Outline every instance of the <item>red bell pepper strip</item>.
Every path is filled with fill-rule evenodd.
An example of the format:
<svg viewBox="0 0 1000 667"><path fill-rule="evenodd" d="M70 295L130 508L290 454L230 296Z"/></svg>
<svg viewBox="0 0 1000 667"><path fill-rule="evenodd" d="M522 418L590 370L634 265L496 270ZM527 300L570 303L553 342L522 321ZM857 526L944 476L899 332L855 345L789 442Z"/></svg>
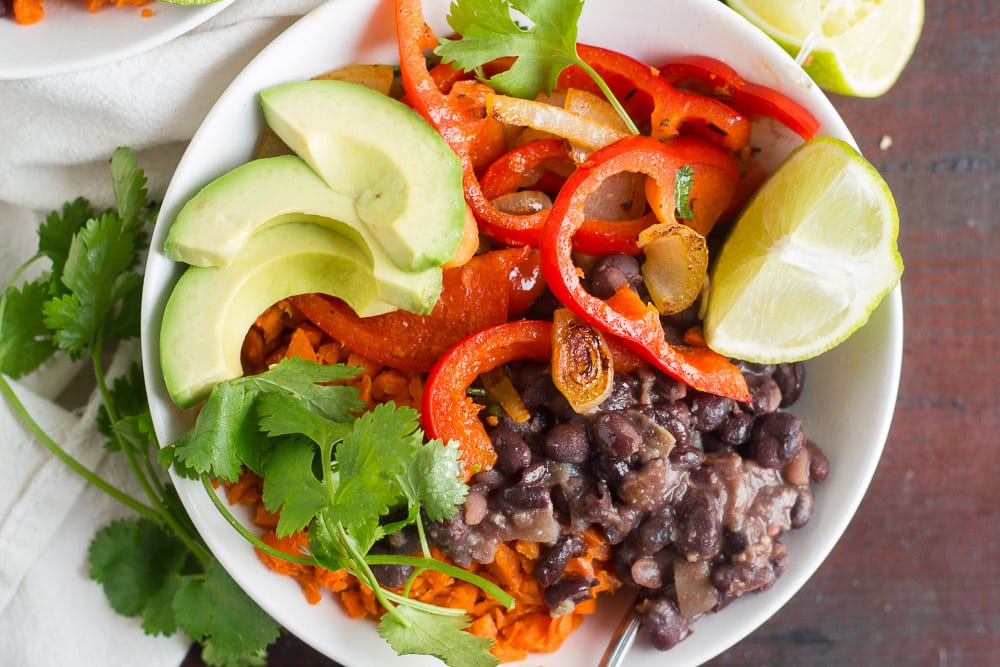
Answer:
<svg viewBox="0 0 1000 667"><path fill-rule="evenodd" d="M465 474L467 478L482 470L490 469L496 462L497 456L491 440L478 416L481 406L474 403L468 395L467 390L478 376L512 361L521 359L546 360L550 358L552 349L552 326L550 322L530 320L516 320L478 331L465 338L449 349L435 364L427 379L422 400L421 418L424 430L432 438L457 441L465 464Z"/></svg>
<svg viewBox="0 0 1000 667"><path fill-rule="evenodd" d="M420 0L396 0L396 23L400 62L400 72L407 103L432 124L460 158L463 166L463 183L467 202L475 215L483 233L495 240L508 245L536 245L539 232L547 212L525 215L508 214L498 209L484 196L476 173L473 148L478 139L468 123L468 102L457 95L444 94L428 71L423 49L436 47L434 35L425 23Z"/></svg>
<svg viewBox="0 0 1000 667"><path fill-rule="evenodd" d="M508 151L489 166L480 179L482 191L486 198L491 199L514 192L521 188L532 187L540 181L544 171L544 163L549 160L571 160L569 148L564 140L556 138L531 141Z"/></svg>
<svg viewBox="0 0 1000 667"><path fill-rule="evenodd" d="M401 310L362 319L343 301L326 295L312 294L290 297L292 304L318 328L353 351L373 361L402 370L424 372L430 370L437 358L456 342L471 333L521 315L544 288L540 275L538 251L527 247L496 250L474 257L461 266L444 270L441 296L430 314L421 315Z"/></svg>
<svg viewBox="0 0 1000 667"><path fill-rule="evenodd" d="M672 187L676 171L684 165L657 140L642 135L625 138L598 151L570 177L554 204L540 238L542 269L550 289L555 297L579 317L605 332L620 337L627 346L649 363L698 390L746 401L750 398L746 382L741 372L724 357L707 348L668 344L656 307L645 303L627 287L606 301L589 294L583 287L573 257L573 237L583 223L585 201L608 176L624 171L643 173L659 181L662 187Z"/></svg>
<svg viewBox="0 0 1000 667"><path fill-rule="evenodd" d="M660 67L660 76L676 87L693 82L707 88L706 94L719 99L749 117L765 116L779 121L807 141L815 136L820 126L818 120L806 109L783 93L763 85L747 81L735 70L727 64L712 57L700 55L691 55L674 60Z"/></svg>
<svg viewBox="0 0 1000 667"><path fill-rule="evenodd" d="M639 122L648 117L650 134L657 139L666 139L682 133L696 133L722 146L733 153L748 148L750 136L750 122L734 109L715 99L678 90L661 77L655 68L622 53L590 45L578 44L577 50L581 58L597 71L630 112L640 115ZM570 66L560 75L559 88L564 89L572 87L582 88L600 94L590 78L578 67Z"/></svg>

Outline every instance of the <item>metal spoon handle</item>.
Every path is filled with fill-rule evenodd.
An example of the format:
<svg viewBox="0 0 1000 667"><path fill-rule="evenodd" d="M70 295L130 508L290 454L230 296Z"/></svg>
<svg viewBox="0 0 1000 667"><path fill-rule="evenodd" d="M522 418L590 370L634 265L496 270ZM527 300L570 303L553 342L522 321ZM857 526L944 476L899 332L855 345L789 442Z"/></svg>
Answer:
<svg viewBox="0 0 1000 667"><path fill-rule="evenodd" d="M617 627L597 667L619 667L624 664L625 657L635 640L641 627L641 620L633 602Z"/></svg>

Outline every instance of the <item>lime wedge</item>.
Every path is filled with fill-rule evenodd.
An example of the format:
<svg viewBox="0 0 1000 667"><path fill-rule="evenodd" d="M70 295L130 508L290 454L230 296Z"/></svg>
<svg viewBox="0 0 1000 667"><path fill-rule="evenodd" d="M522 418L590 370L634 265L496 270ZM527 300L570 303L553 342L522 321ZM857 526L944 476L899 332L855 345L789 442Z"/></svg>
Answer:
<svg viewBox="0 0 1000 667"><path fill-rule="evenodd" d="M711 271L704 329L708 345L725 356L761 363L773 363L809 359L839 344L868 320L870 314L899 280L904 266L897 249L898 213L888 186L872 165L847 143L833 138L817 138L800 146L783 162L745 208L721 248Z"/></svg>
<svg viewBox="0 0 1000 667"><path fill-rule="evenodd" d="M835 93L863 97L873 97L883 94L893 85L909 60L920 36L924 19L924 0L803 0L795 3L784 0L727 0L728 4L767 34L801 62L805 70L820 87Z"/></svg>

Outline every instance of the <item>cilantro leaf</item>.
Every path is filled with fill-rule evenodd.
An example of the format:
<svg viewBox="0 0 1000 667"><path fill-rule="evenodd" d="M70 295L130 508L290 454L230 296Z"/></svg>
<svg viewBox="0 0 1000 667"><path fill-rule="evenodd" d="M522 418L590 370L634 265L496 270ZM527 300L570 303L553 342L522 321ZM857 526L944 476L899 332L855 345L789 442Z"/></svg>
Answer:
<svg viewBox="0 0 1000 667"><path fill-rule="evenodd" d="M246 452L252 452L255 444L259 449L267 446L267 440L258 430L253 410L257 392L253 386L238 380L231 382L223 382L215 387L201 409L193 427L174 440L169 447L171 459L198 474L206 474L225 481L234 482L239 478L244 462L255 472L260 472L260 455L250 456Z"/></svg>
<svg viewBox="0 0 1000 667"><path fill-rule="evenodd" d="M556 87L559 75L567 66L580 62L576 50L577 24L583 5L583 0L562 0L558 2L539 0L467 0L452 3L448 24L463 37L459 40L446 40L434 51L446 61L454 61L467 70L480 71L484 64L501 57L516 56L516 61L509 69L490 78L489 83L500 91L518 97L533 98L541 91L549 93ZM522 26L510 13L512 8L528 18L532 25Z"/></svg>
<svg viewBox="0 0 1000 667"><path fill-rule="evenodd" d="M600 75L579 56L576 48L578 29L577 24L583 8L583 0L453 0L448 18L449 26L462 35L460 39L441 39L435 53L445 62L450 62L458 69L476 72L477 76L500 92L517 97L533 99L541 92L550 93L557 85L560 73L571 65L576 65L592 78L633 134L639 134L635 124ZM485 64L502 57L514 57L514 63L505 71L486 78L483 68Z"/></svg>
<svg viewBox="0 0 1000 667"><path fill-rule="evenodd" d="M241 654L259 652L276 639L279 633L279 625L254 603L216 560L211 560L204 577L189 577L182 582L174 598L174 611L180 626L190 638L203 643L210 643L220 660L237 660Z"/></svg>
<svg viewBox="0 0 1000 667"><path fill-rule="evenodd" d="M142 370L140 365L136 362L131 364L127 372L115 379L108 389L110 404L119 419L148 415L148 404L146 400ZM114 441L115 435L115 426L112 422L108 405L102 404L99 408L97 419L98 428L101 433L113 439L105 446L112 451L120 448L120 444ZM131 435L132 440L145 438L144 442L148 444L150 432L139 430ZM138 428L138 421L134 423Z"/></svg>
<svg viewBox="0 0 1000 667"><path fill-rule="evenodd" d="M329 462L333 444L343 439L352 430L349 423L330 420L310 410L292 395L284 393L267 393L260 396L257 412L261 430L273 437L294 434L303 434L322 448Z"/></svg>
<svg viewBox="0 0 1000 667"><path fill-rule="evenodd" d="M187 554L186 548L177 538L157 524L147 519L121 520L113 522L98 532L93 539L89 548L90 577L101 584L112 607L121 615L134 616L142 614L153 598L166 586L170 585L170 578L179 572Z"/></svg>
<svg viewBox="0 0 1000 667"><path fill-rule="evenodd" d="M272 512L280 512L276 533L281 538L306 527L315 515L329 505L329 496L326 488L313 472L317 449L307 438L284 438L280 445L275 447L264 464L262 469L264 479L262 499L266 508Z"/></svg>
<svg viewBox="0 0 1000 667"><path fill-rule="evenodd" d="M19 291L16 287L8 287L0 311L0 330L3 334L0 338L0 372L16 378L34 370L57 349L44 322L42 311L42 305L48 297L48 284L41 280L24 283Z"/></svg>
<svg viewBox="0 0 1000 667"><path fill-rule="evenodd" d="M432 441L422 445L413 455L400 482L404 492L411 504L417 505L422 504L424 511L430 520L437 521L448 519L454 515L458 506L464 502L468 489L467 485L462 481L462 466L461 455L456 441L451 441L447 446L438 441Z"/></svg>
<svg viewBox="0 0 1000 667"><path fill-rule="evenodd" d="M309 410L334 421L346 422L353 421L354 415L365 409L365 404L360 398L357 389L344 385L327 387L327 383L353 379L361 369L342 365L323 365L297 357L291 357L283 360L263 373L243 379L252 384L260 391L278 391L287 393L295 397Z"/></svg>
<svg viewBox="0 0 1000 667"><path fill-rule="evenodd" d="M348 568L354 564L338 535L333 531L337 521L330 521L324 513L311 523L308 531L309 545L310 552L317 564L331 571Z"/></svg>
<svg viewBox="0 0 1000 667"><path fill-rule="evenodd" d="M216 384L203 406L193 427L171 443L166 455L182 469L232 482L238 479L243 464L260 474L263 459L270 450L269 439L259 430L256 412L260 397L270 393L284 393L296 399L303 408L329 419L344 422L352 420L352 413L362 410L365 404L359 398L357 389L347 386L332 386L325 384L355 377L357 372L355 368L338 365L325 366L296 357L283 360L263 373Z"/></svg>
<svg viewBox="0 0 1000 667"><path fill-rule="evenodd" d="M114 152L111 158L111 167L112 183L118 215L127 229L134 230L145 221L140 217L140 213L147 203L146 179L143 171L138 168L137 161L134 154L127 148L119 147Z"/></svg>
<svg viewBox="0 0 1000 667"><path fill-rule="evenodd" d="M393 403L384 403L355 419L352 430L337 447L335 468L337 475L333 514L350 530L362 527L373 518L384 515L403 498L403 494L399 479L404 472L406 463L422 443L423 433L417 428L417 411L404 407L397 408Z"/></svg>
<svg viewBox="0 0 1000 667"><path fill-rule="evenodd" d="M452 667L493 667L499 663L498 659L487 650L494 644L491 639L477 636L465 631L469 623L468 616L438 615L417 607L398 605L392 611L383 615L379 624L379 634L400 654L428 654L436 657Z"/></svg>
<svg viewBox="0 0 1000 667"><path fill-rule="evenodd" d="M84 349L97 343L105 322L117 302L131 291L137 291L141 286L141 277L129 270L137 259L134 234L124 229L117 217L110 212L98 218L91 219L81 231L73 238L66 261L62 282L71 292L48 301L44 307L45 325L54 330L57 344L75 358L80 356Z"/></svg>
<svg viewBox="0 0 1000 667"><path fill-rule="evenodd" d="M79 197L73 201L64 204L61 212L52 211L38 230L38 253L51 259L51 283L52 295L64 292L61 278L74 235L88 223L96 214L93 208L86 199Z"/></svg>
<svg viewBox="0 0 1000 667"><path fill-rule="evenodd" d="M694 213L691 206L690 197L691 189L693 184L694 172L693 168L689 163L676 170L674 187L675 197L675 205L677 217L683 219L690 219L694 217Z"/></svg>

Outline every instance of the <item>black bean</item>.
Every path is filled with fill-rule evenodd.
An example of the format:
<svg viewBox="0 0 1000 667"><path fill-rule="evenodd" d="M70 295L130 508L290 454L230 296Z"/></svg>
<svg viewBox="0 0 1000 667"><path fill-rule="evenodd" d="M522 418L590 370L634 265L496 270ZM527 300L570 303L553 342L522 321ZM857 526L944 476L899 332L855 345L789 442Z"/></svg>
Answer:
<svg viewBox="0 0 1000 667"><path fill-rule="evenodd" d="M722 552L728 555L732 555L740 553L746 550L748 543L747 537L744 532L727 527L723 529L722 536Z"/></svg>
<svg viewBox="0 0 1000 667"><path fill-rule="evenodd" d="M523 437L509 427L502 425L497 425L490 434L497 456L495 467L505 474L516 474L525 468L531 461L531 451Z"/></svg>
<svg viewBox="0 0 1000 667"><path fill-rule="evenodd" d="M602 528L606 538L609 543L614 545L619 544L625 540L638 523L642 516L640 512L628 505L617 505L602 524Z"/></svg>
<svg viewBox="0 0 1000 667"><path fill-rule="evenodd" d="M589 279L591 293L602 299L610 298L622 286L627 285L633 288L641 282L641 276L639 264L635 257L622 254L614 254L605 257L598 261L590 272Z"/></svg>
<svg viewBox="0 0 1000 667"><path fill-rule="evenodd" d="M515 511L547 508L551 506L551 501L548 489L540 486L514 486L502 490L497 497L497 505L501 510L509 513Z"/></svg>
<svg viewBox="0 0 1000 667"><path fill-rule="evenodd" d="M592 272L590 279L590 292L595 296L601 299L607 299L614 295L620 287L627 285L629 283L627 275L615 266L608 266Z"/></svg>
<svg viewBox="0 0 1000 667"><path fill-rule="evenodd" d="M639 395L641 391L641 387L637 378L630 374L619 374L614 375L611 394L599 406L599 410L610 411L622 411L636 406L639 402Z"/></svg>
<svg viewBox="0 0 1000 667"><path fill-rule="evenodd" d="M371 565L371 571L382 586L389 588L398 588L404 585L407 581L412 573L413 569L411 566L397 565Z"/></svg>
<svg viewBox="0 0 1000 667"><path fill-rule="evenodd" d="M814 500L810 487L806 486L801 486L798 495L790 511L790 523L792 528L799 528L805 525L812 515Z"/></svg>
<svg viewBox="0 0 1000 667"><path fill-rule="evenodd" d="M663 587L663 574L659 563L653 558L647 556L638 558L632 565L630 572L632 580L640 587L655 589Z"/></svg>
<svg viewBox="0 0 1000 667"><path fill-rule="evenodd" d="M775 370L773 377L780 389L782 397L780 402L781 407L786 407L794 403L800 397L805 379L805 365L799 362L794 363L783 363L778 365Z"/></svg>
<svg viewBox="0 0 1000 667"><path fill-rule="evenodd" d="M543 587L552 586L563 574L571 558L582 555L585 551L582 537L574 534L562 538L554 545L543 552L536 563L533 575L537 582Z"/></svg>
<svg viewBox="0 0 1000 667"><path fill-rule="evenodd" d="M386 538L389 548L392 553L403 554L412 554L420 552L421 548L420 538L418 530L413 526L409 526L391 534Z"/></svg>
<svg viewBox="0 0 1000 667"><path fill-rule="evenodd" d="M755 423L749 443L751 456L763 467L772 468L780 468L794 457L805 443L805 439L801 420L796 416L783 412L776 412L760 416Z"/></svg>
<svg viewBox="0 0 1000 667"><path fill-rule="evenodd" d="M575 576L571 577L564 577L553 585L545 589L543 597L550 609L554 610L567 606L569 602L572 606L592 598L590 588L596 585L598 581L585 577ZM568 613L571 609L559 609Z"/></svg>
<svg viewBox="0 0 1000 667"><path fill-rule="evenodd" d="M810 441L806 441L806 446L810 452L809 481L814 484L824 481L828 475L829 471L829 463L827 457L818 446Z"/></svg>
<svg viewBox="0 0 1000 667"><path fill-rule="evenodd" d="M642 441L642 435L636 427L628 417L618 412L602 412L593 422L593 431L595 442L609 458L620 460L626 460L639 451Z"/></svg>
<svg viewBox="0 0 1000 667"><path fill-rule="evenodd" d="M778 384L772 377L766 376L755 380L748 385L752 396L748 407L753 413L759 415L774 412L781 405L783 396Z"/></svg>
<svg viewBox="0 0 1000 667"><path fill-rule="evenodd" d="M686 403L680 400L661 402L643 408L642 412L652 419L657 424L667 430L674 438L677 445L686 445L690 444L691 424L691 413Z"/></svg>
<svg viewBox="0 0 1000 667"><path fill-rule="evenodd" d="M752 431L754 420L753 416L742 411L736 410L726 417L717 432L719 440L726 445L733 447L739 446L748 440Z"/></svg>
<svg viewBox="0 0 1000 667"><path fill-rule="evenodd" d="M625 460L614 458L602 452L595 457L592 462L592 467L593 471L600 479L604 480L613 487L619 486L625 479L630 469L628 462Z"/></svg>
<svg viewBox="0 0 1000 667"><path fill-rule="evenodd" d="M550 476L548 466L545 461L537 461L528 465L523 471L518 486L548 486L550 480Z"/></svg>
<svg viewBox="0 0 1000 667"><path fill-rule="evenodd" d="M678 445L673 448L669 455L669 460L674 467L683 470L693 470L701 466L705 458L704 452L694 447L683 445Z"/></svg>
<svg viewBox="0 0 1000 667"><path fill-rule="evenodd" d="M465 502L463 506L463 519L467 525L477 525L483 521L488 513L488 502L486 497L483 492L470 491L466 496Z"/></svg>
<svg viewBox="0 0 1000 667"><path fill-rule="evenodd" d="M589 443L588 436L584 427L577 423L571 422L554 426L545 436L542 450L545 455L559 462L582 463L589 458Z"/></svg>
<svg viewBox="0 0 1000 667"><path fill-rule="evenodd" d="M661 317L661 322L664 327L669 342L678 342L683 339L683 333L694 326L698 326L702 323L699 314L698 305L699 301L697 299L692 305L682 311Z"/></svg>
<svg viewBox="0 0 1000 667"><path fill-rule="evenodd" d="M730 413L734 405L733 399L712 394L700 393L692 398L690 407L692 427L700 431L712 431L719 427Z"/></svg>
<svg viewBox="0 0 1000 667"><path fill-rule="evenodd" d="M580 517L589 523L602 524L613 511L613 501L611 493L605 481L601 479L597 481L593 491L585 495L579 509Z"/></svg>
<svg viewBox="0 0 1000 667"><path fill-rule="evenodd" d="M674 646L689 634L688 624L681 614L675 602L665 595L659 595L646 600L640 605L639 614L644 629L652 644L659 650L666 650Z"/></svg>
<svg viewBox="0 0 1000 667"><path fill-rule="evenodd" d="M734 362L740 370L749 382L755 379L773 375L776 367L772 364L764 364L738 360Z"/></svg>
<svg viewBox="0 0 1000 667"><path fill-rule="evenodd" d="M672 506L666 506L648 515L639 525L637 531L637 546L641 552L649 554L658 552L670 543L677 528L677 521Z"/></svg>
<svg viewBox="0 0 1000 667"><path fill-rule="evenodd" d="M727 597L736 597L744 593L763 589L769 587L775 579L773 571L769 565L758 566L742 563L723 563L712 568L710 578L714 587Z"/></svg>
<svg viewBox="0 0 1000 667"><path fill-rule="evenodd" d="M409 566L399 565L372 565L371 569L377 580L384 586L391 588L396 588L405 584L411 573L413 568ZM389 538L385 538L373 544L368 552L379 555L398 553L393 546ZM415 549L419 551L419 538ZM400 540L405 542L405 536L400 536Z"/></svg>
<svg viewBox="0 0 1000 667"><path fill-rule="evenodd" d="M701 492L689 492L685 497L678 512L679 526L675 542L678 549L686 557L701 560L709 559L721 550L721 524L719 515L718 498Z"/></svg>
<svg viewBox="0 0 1000 667"><path fill-rule="evenodd" d="M516 369L512 376L512 381L518 389L522 401L527 409L531 411L544 404L552 398L553 394L558 392L551 379L551 371L548 364L536 363L525 363Z"/></svg>
<svg viewBox="0 0 1000 667"><path fill-rule="evenodd" d="M499 470L493 468L488 470L482 471L477 473L470 478L469 483L470 487L488 491L499 488L507 484L507 479Z"/></svg>

